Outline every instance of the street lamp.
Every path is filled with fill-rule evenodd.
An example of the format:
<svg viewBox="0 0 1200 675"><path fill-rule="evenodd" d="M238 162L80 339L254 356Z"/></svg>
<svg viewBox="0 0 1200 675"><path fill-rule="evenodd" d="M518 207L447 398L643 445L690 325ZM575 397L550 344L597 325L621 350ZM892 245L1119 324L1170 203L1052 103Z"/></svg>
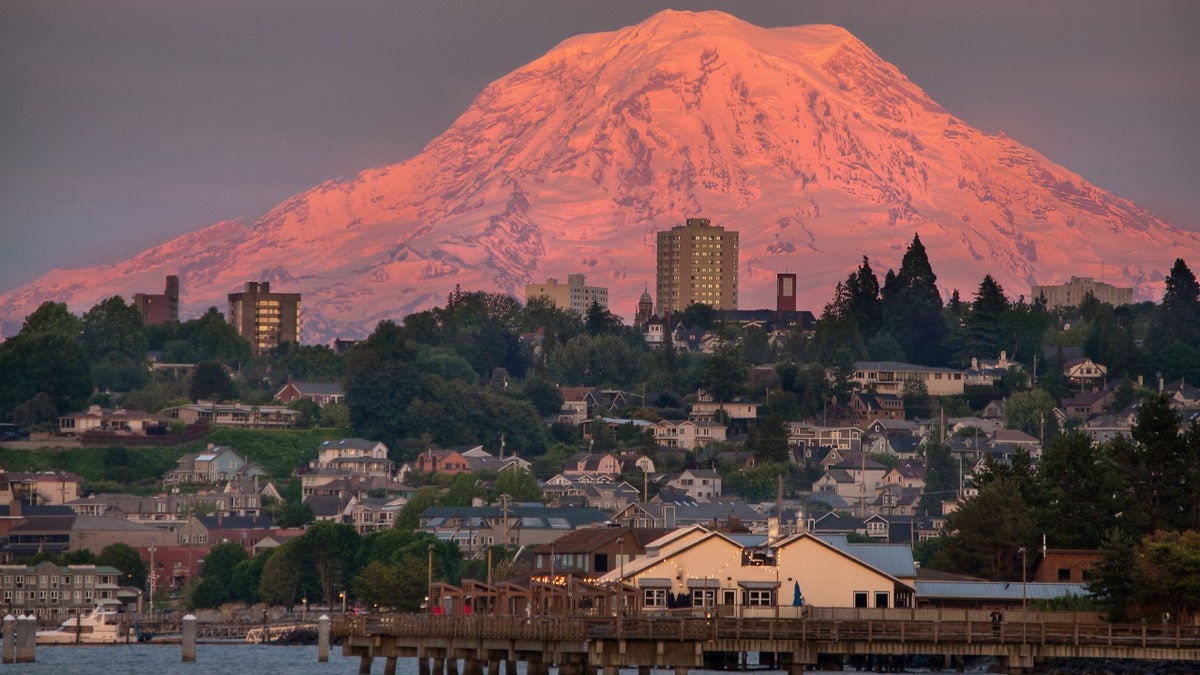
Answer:
<svg viewBox="0 0 1200 675"><path fill-rule="evenodd" d="M432 591L433 575L433 559L434 545L429 543L428 550L428 559L427 590L428 596L432 601L433 595ZM430 610L432 613L432 603L430 603Z"/></svg>
<svg viewBox="0 0 1200 675"><path fill-rule="evenodd" d="M1026 558L1027 552L1025 547L1022 547L1018 550L1022 557L1022 638L1023 644L1026 640L1027 619L1026 615L1027 599L1027 567Z"/></svg>
<svg viewBox="0 0 1200 675"><path fill-rule="evenodd" d="M624 595L623 591L624 581L624 537L622 536L616 540L619 551L619 574L617 591L619 595L614 610L614 616L618 611L623 609L624 601Z"/></svg>
<svg viewBox="0 0 1200 675"><path fill-rule="evenodd" d="M342 604L342 613L345 614L346 612L346 595L345 591L341 591L339 594Z"/></svg>
<svg viewBox="0 0 1200 675"><path fill-rule="evenodd" d="M151 615L154 611L154 596L156 591L157 581L157 577L155 565L155 558L156 546L152 544L148 547L150 558L150 571L148 583L149 604Z"/></svg>
<svg viewBox="0 0 1200 675"><path fill-rule="evenodd" d="M306 622L307 610L308 604L308 600L306 596L302 600L302 621Z"/></svg>

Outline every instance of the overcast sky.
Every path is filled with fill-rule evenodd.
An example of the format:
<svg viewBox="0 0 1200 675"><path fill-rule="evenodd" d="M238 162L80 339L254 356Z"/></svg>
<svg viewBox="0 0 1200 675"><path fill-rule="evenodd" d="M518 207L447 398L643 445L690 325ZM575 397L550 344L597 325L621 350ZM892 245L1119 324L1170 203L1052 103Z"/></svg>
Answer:
<svg viewBox="0 0 1200 675"><path fill-rule="evenodd" d="M522 0L363 0L206 0L202 2L0 0L0 291L11 290L51 269L117 262L156 244L225 219L260 216L276 204L324 180L409 158L450 124L488 83L535 58L574 34L608 31L639 22L661 9L722 9L763 27L833 22L852 32L954 114L987 131L1002 131L1088 179L1183 227L1200 228L1200 3L1189 0L1011 0L985 3L956 0L698 2Z"/></svg>

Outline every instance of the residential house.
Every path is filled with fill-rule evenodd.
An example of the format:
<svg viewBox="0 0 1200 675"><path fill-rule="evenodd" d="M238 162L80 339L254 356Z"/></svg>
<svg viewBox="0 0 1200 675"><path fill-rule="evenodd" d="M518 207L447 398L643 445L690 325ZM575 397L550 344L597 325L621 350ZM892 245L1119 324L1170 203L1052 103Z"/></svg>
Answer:
<svg viewBox="0 0 1200 675"><path fill-rule="evenodd" d="M1084 421L1101 414L1113 404L1113 392L1109 390L1098 390L1081 392L1062 401L1062 407L1068 419Z"/></svg>
<svg viewBox="0 0 1200 675"><path fill-rule="evenodd" d="M903 399L897 395L863 392L855 392L851 396L847 404L851 411L854 419L865 426L878 419L902 420L906 417Z"/></svg>
<svg viewBox="0 0 1200 675"><path fill-rule="evenodd" d="M805 530L822 537L830 535L846 535L853 532L862 535L866 535L866 528L864 519L833 511L817 515L813 514L805 521Z"/></svg>
<svg viewBox="0 0 1200 675"><path fill-rule="evenodd" d="M728 402L716 401L709 392L700 392L696 401L692 403L689 415L691 419L702 420L715 420L718 415L726 421L752 422L758 418L758 403L744 397L736 397Z"/></svg>
<svg viewBox="0 0 1200 675"><path fill-rule="evenodd" d="M1120 435L1131 436L1131 429L1130 424L1126 418L1115 415L1097 415L1087 420L1080 430L1089 435L1093 443L1097 445L1113 440Z"/></svg>
<svg viewBox="0 0 1200 675"><path fill-rule="evenodd" d="M921 437L919 426L914 422L904 419L884 417L875 417L865 428L865 432L873 436L898 436Z"/></svg>
<svg viewBox="0 0 1200 675"><path fill-rule="evenodd" d="M457 542L466 555L470 557L493 545L511 546L517 548L537 544L547 544L569 531L586 527L598 527L610 521L608 516L595 508L552 508L542 504L531 503L505 504L497 506L431 507L420 514L418 530L432 534L442 540Z"/></svg>
<svg viewBox="0 0 1200 675"><path fill-rule="evenodd" d="M716 529L728 531L748 531L765 532L767 527L767 517L743 502L733 498L727 498L705 502L697 502L685 496L671 497L672 490L664 490L649 502L637 502L616 513L611 520L624 526L674 529L697 524Z"/></svg>
<svg viewBox="0 0 1200 675"><path fill-rule="evenodd" d="M995 399L987 403L980 412L980 416L985 419L1000 419L1003 417L1004 399Z"/></svg>
<svg viewBox="0 0 1200 675"><path fill-rule="evenodd" d="M257 406L237 404L220 404L207 402L165 408L161 413L169 418L179 420L189 424L203 423L212 425L260 429L284 429L294 427L301 413L284 406L265 405Z"/></svg>
<svg viewBox="0 0 1200 675"><path fill-rule="evenodd" d="M875 498L865 507L868 513L892 516L915 516L922 494L922 489L904 487L903 485L893 483L881 485L877 490Z"/></svg>
<svg viewBox="0 0 1200 675"><path fill-rule="evenodd" d="M563 407L557 419L559 423L577 426L597 415L602 408L601 397L601 389L593 387L559 387L564 400Z"/></svg>
<svg viewBox="0 0 1200 675"><path fill-rule="evenodd" d="M869 515L863 522L866 535L875 539L895 544L911 545L941 536L945 521L942 517L936 518L911 514L880 514Z"/></svg>
<svg viewBox="0 0 1200 675"><path fill-rule="evenodd" d="M993 433L989 439L989 444L994 450L1005 445L1027 450L1034 459L1041 456L1041 441L1020 430L1006 429L999 429Z"/></svg>
<svg viewBox="0 0 1200 675"><path fill-rule="evenodd" d="M351 523L360 535L392 529L397 514L409 500L403 497L393 498L368 498L354 499L351 505Z"/></svg>
<svg viewBox="0 0 1200 675"><path fill-rule="evenodd" d="M727 441L727 429L725 425L716 422L699 420L689 420L681 421L663 420L654 424L654 432L656 440L660 445L694 450L705 447L714 443Z"/></svg>
<svg viewBox="0 0 1200 675"><path fill-rule="evenodd" d="M225 516L218 514L210 515L194 516L179 530L176 543L181 546L186 545L212 546L218 543L230 542L239 543L249 553L257 542L275 533L276 529L273 519L268 515L263 515L252 517Z"/></svg>
<svg viewBox="0 0 1200 675"><path fill-rule="evenodd" d="M1063 366L1062 373L1070 383L1085 388L1097 386L1104 381L1107 373L1107 368L1086 357L1077 357L1066 360Z"/></svg>
<svg viewBox="0 0 1200 675"><path fill-rule="evenodd" d="M953 396L963 394L965 377L962 371L946 368L925 366L889 361L860 361L854 363L854 372L850 379L860 388L884 394L903 396L906 385L910 382L922 383L930 396Z"/></svg>
<svg viewBox="0 0 1200 675"><path fill-rule="evenodd" d="M174 492L145 497L124 493L108 493L94 494L71 501L67 505L78 515L107 516L121 518L170 530L180 527L192 514L200 512L221 514L225 516L253 516L261 514L261 496L255 491L224 490L211 490L194 493Z"/></svg>
<svg viewBox="0 0 1200 675"><path fill-rule="evenodd" d="M873 501L877 490L883 483L883 477L889 468L862 455L857 460L844 461L828 468L823 476L813 484L813 493L835 494L847 502L855 506L854 512L861 517L865 516L866 505L868 501Z"/></svg>
<svg viewBox="0 0 1200 675"><path fill-rule="evenodd" d="M321 408L331 403L340 404L345 402L345 393L340 384L333 382L318 382L296 381L289 377L288 382L274 395L276 399L286 404L301 399L313 400Z"/></svg>
<svg viewBox="0 0 1200 675"><path fill-rule="evenodd" d="M419 472L429 474L439 473L453 475L471 471L470 463L459 452L451 450L436 449L432 446L418 455L415 461L415 469Z"/></svg>
<svg viewBox="0 0 1200 675"><path fill-rule="evenodd" d="M815 448L831 448L857 452L862 450L863 428L855 426L844 426L846 427L817 425L806 422L794 422L787 422L789 445L799 446L806 449Z"/></svg>
<svg viewBox="0 0 1200 675"><path fill-rule="evenodd" d="M318 459L310 465L311 468L324 469L345 475L370 476L389 476L394 473L395 465L388 457L388 447L381 442L355 438L348 438L335 441L325 441L318 448Z"/></svg>
<svg viewBox="0 0 1200 675"><path fill-rule="evenodd" d="M998 359L992 360L972 357L970 365L964 372L966 385L992 386L1006 376L1010 370L1025 371L1021 364L1008 360L1006 351L1001 351Z"/></svg>
<svg viewBox="0 0 1200 675"><path fill-rule="evenodd" d="M169 420L165 417L137 410L103 408L98 405L91 405L86 411L64 414L59 417L59 433L66 435L97 434L128 435L161 435L167 433Z"/></svg>
<svg viewBox="0 0 1200 675"><path fill-rule="evenodd" d="M82 492L83 478L70 472L60 471L25 472L6 472L0 469L0 505L10 504L16 502L26 505L62 505L77 499Z"/></svg>
<svg viewBox="0 0 1200 675"><path fill-rule="evenodd" d="M887 485L898 485L904 488L913 488L921 490L925 487L925 478L926 468L923 461L911 460L899 465L888 469L882 478L882 484Z"/></svg>
<svg viewBox="0 0 1200 675"><path fill-rule="evenodd" d="M648 475L656 473L655 465L653 460L645 455L638 452L629 451L618 454L618 460L620 464L622 474L636 470Z"/></svg>
<svg viewBox="0 0 1200 675"><path fill-rule="evenodd" d="M869 454L886 455L903 459L914 459L919 455L925 440L912 436L869 436Z"/></svg>
<svg viewBox="0 0 1200 675"><path fill-rule="evenodd" d="M579 453L567 459L564 465L563 475L570 477L589 476L594 477L598 476L615 477L621 475L621 463L614 455L605 453Z"/></svg>
<svg viewBox="0 0 1200 675"><path fill-rule="evenodd" d="M184 454L177 462L177 467L168 472L163 477L164 486L183 485L215 485L230 482L241 485L253 485L256 479L264 477L266 473L262 468L238 454L231 447L210 445L205 452Z"/></svg>
<svg viewBox="0 0 1200 675"><path fill-rule="evenodd" d="M666 485L683 493L698 502L709 501L722 495L722 477L716 471L710 470L688 469L667 479Z"/></svg>

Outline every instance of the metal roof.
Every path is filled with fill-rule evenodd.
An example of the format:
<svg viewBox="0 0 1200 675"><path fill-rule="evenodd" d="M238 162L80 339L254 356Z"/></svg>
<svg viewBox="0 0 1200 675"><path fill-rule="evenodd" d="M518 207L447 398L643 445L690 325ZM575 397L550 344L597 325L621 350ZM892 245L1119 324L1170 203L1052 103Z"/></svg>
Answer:
<svg viewBox="0 0 1200 675"><path fill-rule="evenodd" d="M1034 600L1046 600L1071 595L1084 597L1090 595L1086 585L1069 583L968 581L915 581L916 595L921 599L985 599L1019 601L1023 598Z"/></svg>

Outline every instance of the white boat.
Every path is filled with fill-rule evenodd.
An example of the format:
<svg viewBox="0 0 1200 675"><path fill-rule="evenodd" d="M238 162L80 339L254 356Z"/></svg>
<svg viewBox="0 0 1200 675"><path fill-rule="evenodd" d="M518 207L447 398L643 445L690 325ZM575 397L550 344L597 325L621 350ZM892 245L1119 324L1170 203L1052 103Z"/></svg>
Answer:
<svg viewBox="0 0 1200 675"><path fill-rule="evenodd" d="M86 645L122 643L133 639L133 627L123 632L118 612L108 607L98 606L89 612L70 618L57 629L36 632L36 644L41 645L86 644Z"/></svg>

